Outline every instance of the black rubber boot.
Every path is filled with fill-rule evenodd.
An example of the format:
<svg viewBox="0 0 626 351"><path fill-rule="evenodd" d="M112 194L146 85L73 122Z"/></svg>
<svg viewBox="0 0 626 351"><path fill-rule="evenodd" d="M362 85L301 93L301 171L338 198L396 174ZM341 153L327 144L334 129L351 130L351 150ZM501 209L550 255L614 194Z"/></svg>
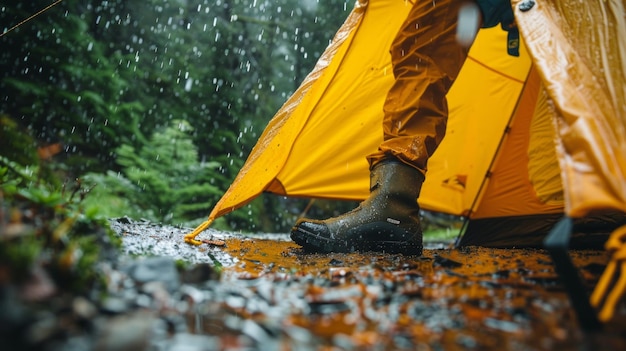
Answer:
<svg viewBox="0 0 626 351"><path fill-rule="evenodd" d="M321 252L339 252L370 251L392 253L400 253L410 255L422 255L422 234L417 200L424 180L424 175L416 169L400 162L387 160L380 163L373 168L370 173L370 196L355 209L345 214L325 220L300 219L291 230L291 239L308 251Z"/></svg>

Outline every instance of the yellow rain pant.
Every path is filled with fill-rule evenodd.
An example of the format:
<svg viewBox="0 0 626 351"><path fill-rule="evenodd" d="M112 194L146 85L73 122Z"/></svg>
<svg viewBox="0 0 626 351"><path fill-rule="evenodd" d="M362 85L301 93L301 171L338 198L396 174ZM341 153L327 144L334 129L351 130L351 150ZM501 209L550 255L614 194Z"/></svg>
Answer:
<svg viewBox="0 0 626 351"><path fill-rule="evenodd" d="M445 135L448 113L446 95L457 76L467 56L468 50L459 44L456 39L457 21L460 7L467 2L460 0L417 0L413 6L395 38L390 50L395 81L387 96L383 109L384 113L383 128L384 138L377 151L367 157L371 167L384 159L392 156L426 173L427 160L434 152Z"/></svg>

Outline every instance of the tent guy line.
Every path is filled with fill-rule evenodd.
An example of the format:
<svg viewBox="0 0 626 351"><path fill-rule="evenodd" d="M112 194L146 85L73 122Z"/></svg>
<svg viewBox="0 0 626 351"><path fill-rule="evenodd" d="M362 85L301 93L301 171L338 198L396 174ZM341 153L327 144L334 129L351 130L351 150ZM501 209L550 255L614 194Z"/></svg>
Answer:
<svg viewBox="0 0 626 351"><path fill-rule="evenodd" d="M0 38L1 38L10 32L14 30L33 19L43 13L49 10L64 0L56 0L56 1L37 12L26 18L7 30L2 33L0 33Z"/></svg>

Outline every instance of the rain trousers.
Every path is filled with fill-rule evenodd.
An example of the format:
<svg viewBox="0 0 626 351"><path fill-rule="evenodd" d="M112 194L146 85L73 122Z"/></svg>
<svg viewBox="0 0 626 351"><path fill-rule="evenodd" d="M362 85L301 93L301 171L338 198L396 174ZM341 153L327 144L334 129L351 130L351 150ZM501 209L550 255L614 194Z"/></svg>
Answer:
<svg viewBox="0 0 626 351"><path fill-rule="evenodd" d="M402 25L393 42L390 50L395 81L388 93L384 104L383 141L376 152L367 157L371 168L386 158L393 157L425 173L427 169L427 161L435 151L445 135L448 113L446 95L458 75L470 49L458 43L456 38L459 10L468 2L461 0L416 0L405 21ZM476 0L482 14L482 27L492 27L500 23L505 31L514 27L512 9L509 0Z"/></svg>

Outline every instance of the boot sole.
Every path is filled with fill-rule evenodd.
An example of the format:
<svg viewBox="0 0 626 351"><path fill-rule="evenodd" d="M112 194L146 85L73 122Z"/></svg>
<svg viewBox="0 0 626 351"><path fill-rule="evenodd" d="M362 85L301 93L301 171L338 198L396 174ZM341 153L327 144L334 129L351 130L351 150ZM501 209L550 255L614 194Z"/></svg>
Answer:
<svg viewBox="0 0 626 351"><path fill-rule="evenodd" d="M362 252L378 252L394 254L413 255L421 255L423 248L422 244L411 240L373 240L368 238L344 240L331 239L306 230L299 227L292 229L291 236L292 240L303 247L304 250L313 252L328 253L335 252L339 253ZM388 236L404 237L414 235L394 226L384 223L371 223L360 226L358 230L354 229L347 232L347 237L352 237L356 238L363 237L362 233L384 233Z"/></svg>

